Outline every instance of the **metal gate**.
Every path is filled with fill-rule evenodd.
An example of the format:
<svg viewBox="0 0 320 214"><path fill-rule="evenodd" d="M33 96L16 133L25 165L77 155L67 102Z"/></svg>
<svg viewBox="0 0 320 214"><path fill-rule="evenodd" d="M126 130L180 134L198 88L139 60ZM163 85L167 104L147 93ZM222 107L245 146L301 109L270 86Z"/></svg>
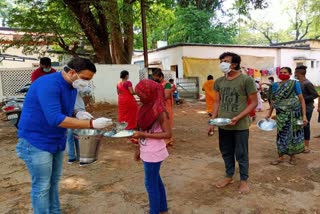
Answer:
<svg viewBox="0 0 320 214"><path fill-rule="evenodd" d="M31 67L29 68L1 68L0 71L0 98L13 96L22 95L17 93L17 91L21 89L25 84L31 83L31 76L32 72L37 68ZM54 67L57 71L62 69L62 67Z"/></svg>
<svg viewBox="0 0 320 214"><path fill-rule="evenodd" d="M185 98L189 98L198 99L199 97L199 77L186 77L184 78L177 78L176 81L177 88L179 92L180 97Z"/></svg>

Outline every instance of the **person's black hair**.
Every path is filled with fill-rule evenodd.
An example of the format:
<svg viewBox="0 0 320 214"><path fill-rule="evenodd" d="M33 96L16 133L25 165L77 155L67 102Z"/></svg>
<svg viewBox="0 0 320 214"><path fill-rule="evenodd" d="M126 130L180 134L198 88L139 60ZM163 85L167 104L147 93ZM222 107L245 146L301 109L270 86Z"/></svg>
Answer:
<svg viewBox="0 0 320 214"><path fill-rule="evenodd" d="M281 67L280 71L282 69L288 70L287 71L290 73L288 74L292 74L292 71L290 67Z"/></svg>
<svg viewBox="0 0 320 214"><path fill-rule="evenodd" d="M213 80L213 76L212 75L208 75L207 78L207 80Z"/></svg>
<svg viewBox="0 0 320 214"><path fill-rule="evenodd" d="M226 52L222 53L219 57L220 61L221 60L225 58L225 57L230 56L232 59L231 63L233 63L237 64L236 68L234 68L238 70L240 69L241 57L239 55L232 52Z"/></svg>
<svg viewBox="0 0 320 214"><path fill-rule="evenodd" d="M301 74L306 75L307 70L307 66L303 65L299 65L301 66L297 66L295 69L295 72L299 72Z"/></svg>
<svg viewBox="0 0 320 214"><path fill-rule="evenodd" d="M274 77L270 76L269 78L268 76L268 80L270 80L274 81Z"/></svg>
<svg viewBox="0 0 320 214"><path fill-rule="evenodd" d="M172 82L174 82L174 79L169 79L170 84Z"/></svg>
<svg viewBox="0 0 320 214"><path fill-rule="evenodd" d="M47 57L43 57L41 58L40 59L40 64L46 66L51 66L51 59Z"/></svg>
<svg viewBox="0 0 320 214"><path fill-rule="evenodd" d="M152 74L153 75L155 76L164 78L164 75L161 69L162 68L158 68L154 70Z"/></svg>
<svg viewBox="0 0 320 214"><path fill-rule="evenodd" d="M123 70L122 72L121 70L120 77L122 79L124 79L128 74L129 76L129 72L125 70Z"/></svg>
<svg viewBox="0 0 320 214"><path fill-rule="evenodd" d="M96 68L94 64L89 59L78 57L72 59L68 62L67 66L64 67L64 71L69 73L70 69L74 69L77 73L79 73L83 70L89 70L93 72L94 73L96 73Z"/></svg>

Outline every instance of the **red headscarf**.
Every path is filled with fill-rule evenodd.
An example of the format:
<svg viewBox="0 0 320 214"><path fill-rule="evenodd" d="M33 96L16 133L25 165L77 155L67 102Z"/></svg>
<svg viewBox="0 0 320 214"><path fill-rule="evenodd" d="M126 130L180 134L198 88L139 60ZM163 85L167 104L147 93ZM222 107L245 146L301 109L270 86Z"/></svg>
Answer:
<svg viewBox="0 0 320 214"><path fill-rule="evenodd" d="M158 83L152 80L146 79L145 80L141 80L136 86L135 88L135 92L139 97L143 105L140 107L138 117L138 127L142 130L146 130L150 129L154 122L158 119L159 115L163 112L166 112L165 101L165 97L164 90L161 84Z"/></svg>

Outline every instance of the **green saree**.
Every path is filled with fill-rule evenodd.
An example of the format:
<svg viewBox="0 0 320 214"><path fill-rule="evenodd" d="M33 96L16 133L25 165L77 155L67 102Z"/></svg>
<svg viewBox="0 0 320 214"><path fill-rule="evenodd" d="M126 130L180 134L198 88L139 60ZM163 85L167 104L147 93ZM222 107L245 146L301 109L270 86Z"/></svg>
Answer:
<svg viewBox="0 0 320 214"><path fill-rule="evenodd" d="M304 131L303 126L297 125L297 121L302 119L301 109L301 105L297 96L295 92L295 80L289 80L283 84L279 85L278 87L272 94L273 107L275 108L277 117L277 139L276 141L278 153L281 156L285 154L292 155L300 153L304 151Z"/></svg>

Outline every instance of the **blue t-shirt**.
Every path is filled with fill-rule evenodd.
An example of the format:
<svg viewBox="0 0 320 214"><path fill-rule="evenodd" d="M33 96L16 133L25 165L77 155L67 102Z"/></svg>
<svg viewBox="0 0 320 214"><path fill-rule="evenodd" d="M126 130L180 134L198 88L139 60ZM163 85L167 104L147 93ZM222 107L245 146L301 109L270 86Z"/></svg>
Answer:
<svg viewBox="0 0 320 214"><path fill-rule="evenodd" d="M66 116L71 117L73 113L74 109L77 92L69 83L65 81L61 73L53 73L55 74L46 75L40 78L32 84L26 96L18 126L18 137L26 139L31 144L37 148L52 153L59 151L63 151L65 149L66 141L66 129L57 126L65 119Z"/></svg>
<svg viewBox="0 0 320 214"><path fill-rule="evenodd" d="M294 90L295 88L295 93L297 96L301 94L302 94L302 89L301 91L300 83L297 81L295 81L295 85L294 88L295 86ZM278 89L279 85L276 81L274 84L273 82L272 88L272 92L274 92Z"/></svg>

